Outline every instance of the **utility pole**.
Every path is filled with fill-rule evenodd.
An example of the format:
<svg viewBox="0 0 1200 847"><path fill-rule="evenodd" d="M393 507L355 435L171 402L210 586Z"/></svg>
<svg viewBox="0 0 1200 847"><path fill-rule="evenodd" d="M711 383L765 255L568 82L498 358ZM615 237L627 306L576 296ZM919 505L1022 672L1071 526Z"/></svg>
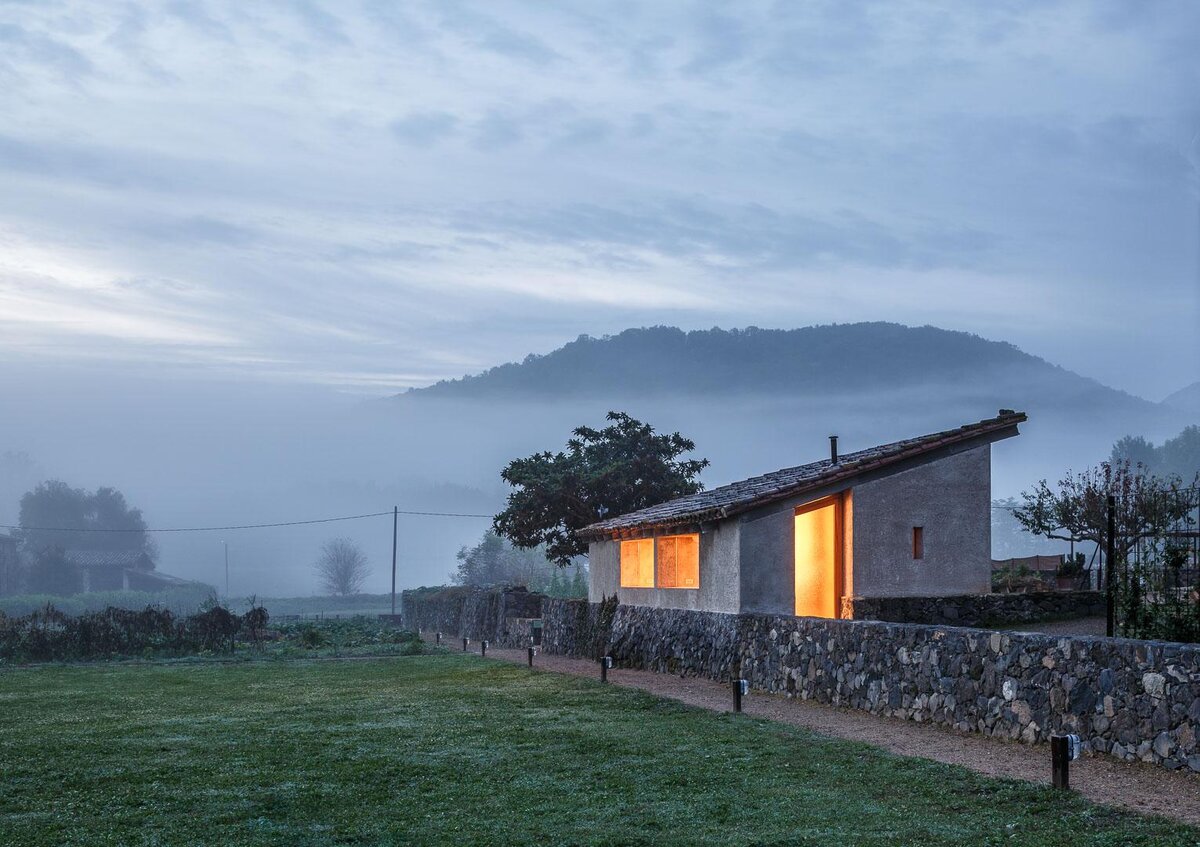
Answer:
<svg viewBox="0 0 1200 847"><path fill-rule="evenodd" d="M391 572L391 615L394 617L396 613L396 573L397 551L397 534L398 512L398 506L394 506L393 517L392 569Z"/></svg>
<svg viewBox="0 0 1200 847"><path fill-rule="evenodd" d="M225 569L225 595L226 603L229 603L229 569L228 546L227 542L223 541Z"/></svg>

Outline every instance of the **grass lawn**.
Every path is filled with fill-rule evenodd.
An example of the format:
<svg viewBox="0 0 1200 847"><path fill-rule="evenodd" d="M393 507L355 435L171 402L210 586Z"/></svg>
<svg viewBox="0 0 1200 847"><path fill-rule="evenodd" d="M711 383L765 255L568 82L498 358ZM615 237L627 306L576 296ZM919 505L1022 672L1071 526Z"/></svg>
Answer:
<svg viewBox="0 0 1200 847"><path fill-rule="evenodd" d="M20 668L0 671L0 845L138 844L286 845L476 843L931 845L1190 845L1200 844L1200 831L1097 807L1046 788L984 778L962 769L910 759L745 716L718 715L590 681L451 654L361 660L125 664Z"/></svg>

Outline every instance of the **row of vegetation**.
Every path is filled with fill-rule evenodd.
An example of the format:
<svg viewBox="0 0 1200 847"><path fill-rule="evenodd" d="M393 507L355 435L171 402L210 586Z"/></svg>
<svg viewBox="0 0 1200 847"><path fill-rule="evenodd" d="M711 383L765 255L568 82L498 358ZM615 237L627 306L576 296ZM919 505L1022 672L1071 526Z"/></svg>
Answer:
<svg viewBox="0 0 1200 847"><path fill-rule="evenodd" d="M168 609L150 606L138 611L114 607L72 615L48 606L14 618L0 613L0 664L60 661L87 661L129 658L227 657L241 654L286 657L296 655L411 655L421 651L420 639L415 633L396 629L364 616L334 620L283 622L269 628L270 615L265 607L252 601L241 615L211 600L200 611L180 616Z"/></svg>

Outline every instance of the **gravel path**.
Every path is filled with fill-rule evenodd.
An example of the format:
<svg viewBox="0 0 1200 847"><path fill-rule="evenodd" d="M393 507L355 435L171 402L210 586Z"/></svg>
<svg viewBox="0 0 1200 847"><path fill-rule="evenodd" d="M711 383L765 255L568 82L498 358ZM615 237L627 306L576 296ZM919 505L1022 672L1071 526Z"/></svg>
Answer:
<svg viewBox="0 0 1200 847"><path fill-rule="evenodd" d="M783 696L754 692L742 700L745 714L799 726L830 736L863 742L900 754L963 766L985 775L1046 783L1050 782L1050 755L1048 745L1031 746L904 720L882 717L856 710L833 707ZM1157 814L1200 826L1200 777L1166 770L1157 766L1089 756L1071 764L1071 786L1091 801L1148 814ZM715 711L726 711L732 708L729 686L705 679L614 668L607 673L610 682ZM597 679L600 671L595 661L539 653L535 659L535 668ZM526 664L527 651L489 647L486 658ZM450 637L444 643L453 651L460 642ZM478 655L478 643L473 641L469 650ZM425 640L433 642L432 634L422 633Z"/></svg>

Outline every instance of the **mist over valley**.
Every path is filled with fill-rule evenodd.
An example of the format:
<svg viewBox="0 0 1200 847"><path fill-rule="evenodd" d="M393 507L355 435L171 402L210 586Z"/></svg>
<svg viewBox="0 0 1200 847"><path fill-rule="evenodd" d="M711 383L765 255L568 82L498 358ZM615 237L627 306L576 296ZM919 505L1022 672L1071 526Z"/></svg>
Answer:
<svg viewBox="0 0 1200 847"><path fill-rule="evenodd" d="M993 497L1011 497L1035 482L1106 460L1115 440L1131 433L1159 442L1200 419L1185 408L1132 396L996 341L942 329L876 323L822 326L793 330L684 331L660 326L578 341L485 372L387 398L279 384L129 376L43 367L35 380L0 373L5 396L21 398L0 421L0 523L16 525L18 498L42 479L57 478L79 487L115 486L142 512L150 528L180 528L287 522L400 510L490 515L502 508L507 490L498 473L509 460L544 450L559 451L576 425L600 425L609 410L623 410L663 431L679 431L696 441L696 454L712 462L701 477L707 487L826 457L829 434L838 434L844 452L961 425L1012 407L1030 414L1020 436L993 447ZM224 588L224 546L229 544L231 595L304 595L317 590L312 564L324 540L347 535L362 546L373 568L364 590L383 592L390 586L391 515L354 521L264 529L155 534L161 571ZM489 524L488 518L401 515L399 522L398 587L444 583L462 546L476 543ZM1056 545L1030 537L1029 551L1058 549Z"/></svg>

